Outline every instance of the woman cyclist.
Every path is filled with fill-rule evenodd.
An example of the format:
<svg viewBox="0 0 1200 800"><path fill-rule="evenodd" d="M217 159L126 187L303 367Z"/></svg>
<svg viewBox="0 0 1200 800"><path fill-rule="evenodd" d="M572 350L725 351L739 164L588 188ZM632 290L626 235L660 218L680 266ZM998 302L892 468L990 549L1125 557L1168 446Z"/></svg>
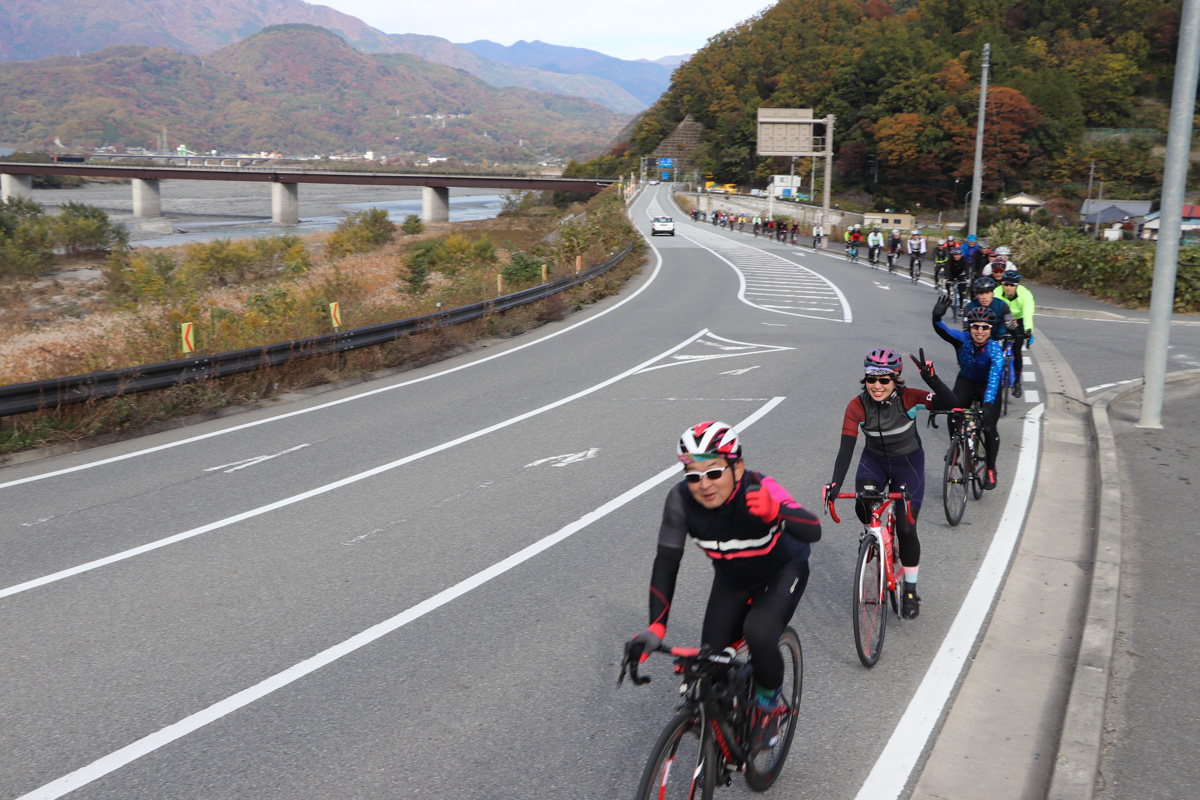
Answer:
<svg viewBox="0 0 1200 800"><path fill-rule="evenodd" d="M855 483L855 492L881 490L891 484L893 492L905 484L910 494L912 523L903 512L897 518L899 549L904 579L901 614L904 619L916 619L920 610L920 598L916 592L921 549L915 524L923 499L925 482L924 453L914 418L920 409L948 409L958 406L954 394L934 373L932 363L913 359L923 379L935 391L929 392L905 387L901 375L904 360L890 348L877 348L869 352L864 360L863 391L849 402L844 415L839 453L835 461L832 479L823 489L823 501L828 505L836 496L849 468L859 429L865 434L865 446L860 457ZM870 510L864 503L856 503L856 513L864 524L870 521Z"/></svg>
<svg viewBox="0 0 1200 800"><path fill-rule="evenodd" d="M810 544L821 539L820 520L793 500L786 490L768 476L745 469L737 431L726 423L709 421L685 429L676 447L684 478L669 491L664 509L650 584L650 627L626 643L626 659L644 658L663 641L686 537L691 536L713 563L715 573L702 627L702 642L718 652L744 636L749 650L758 701L751 751L772 747L787 707L779 701L785 670L777 642L798 604L808 580Z"/></svg>

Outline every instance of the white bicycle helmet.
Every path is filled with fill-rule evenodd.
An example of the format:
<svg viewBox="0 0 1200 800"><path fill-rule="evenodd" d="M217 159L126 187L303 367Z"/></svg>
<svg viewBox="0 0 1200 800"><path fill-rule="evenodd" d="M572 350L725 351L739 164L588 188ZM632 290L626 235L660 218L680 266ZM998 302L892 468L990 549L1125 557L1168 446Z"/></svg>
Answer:
<svg viewBox="0 0 1200 800"><path fill-rule="evenodd" d="M694 460L709 460L723 457L728 461L740 460L742 452L736 429L726 423L715 421L707 421L692 426L685 430L678 441L677 454L680 460L685 463Z"/></svg>
<svg viewBox="0 0 1200 800"><path fill-rule="evenodd" d="M1000 246L996 248L995 253L997 256L1001 256L1006 257L1011 255L1011 249L1007 246Z"/></svg>

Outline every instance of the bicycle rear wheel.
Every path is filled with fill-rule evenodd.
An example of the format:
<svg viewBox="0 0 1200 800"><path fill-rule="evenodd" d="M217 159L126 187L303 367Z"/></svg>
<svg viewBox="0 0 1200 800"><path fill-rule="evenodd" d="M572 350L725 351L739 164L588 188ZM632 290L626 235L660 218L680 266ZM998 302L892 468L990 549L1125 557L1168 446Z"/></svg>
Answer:
<svg viewBox="0 0 1200 800"><path fill-rule="evenodd" d="M872 667L878 660L883 644L887 620L887 591L884 562L878 542L874 536L865 536L861 540L856 564L853 603L853 619L856 648L861 662L865 667Z"/></svg>
<svg viewBox="0 0 1200 800"><path fill-rule="evenodd" d="M962 519L967 499L968 485L971 480L968 467L968 458L964 442L955 440L950 446L945 458L943 497L946 519L951 526L957 526Z"/></svg>
<svg viewBox="0 0 1200 800"><path fill-rule="evenodd" d="M753 790L759 792L765 791L771 787L781 772L795 734L796 721L800 706L803 687L803 658L799 637L793 629L788 626L779 639L778 647L784 663L784 677L781 700L788 708L788 716L781 722L779 739L773 747L755 754L748 759L745 771L746 784Z"/></svg>
<svg viewBox="0 0 1200 800"><path fill-rule="evenodd" d="M716 783L716 766L712 740L700 727L700 718L694 710L686 707L673 719L660 736L643 772L636 797L641 800L711 800Z"/></svg>
<svg viewBox="0 0 1200 800"><path fill-rule="evenodd" d="M921 272L921 264L920 260L917 260L910 265L910 278L912 283L918 282Z"/></svg>

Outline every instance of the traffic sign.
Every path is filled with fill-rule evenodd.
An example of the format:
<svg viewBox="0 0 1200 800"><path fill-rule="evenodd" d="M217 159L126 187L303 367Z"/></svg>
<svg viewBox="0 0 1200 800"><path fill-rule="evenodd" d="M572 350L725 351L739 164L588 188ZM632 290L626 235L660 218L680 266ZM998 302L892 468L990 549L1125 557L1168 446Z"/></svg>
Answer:
<svg viewBox="0 0 1200 800"><path fill-rule="evenodd" d="M658 161L660 167L665 168L669 168L673 167L673 159L669 158L660 158Z"/></svg>
<svg viewBox="0 0 1200 800"><path fill-rule="evenodd" d="M661 174L661 179L667 181L671 180L670 179L670 172L668 171L663 171Z"/></svg>

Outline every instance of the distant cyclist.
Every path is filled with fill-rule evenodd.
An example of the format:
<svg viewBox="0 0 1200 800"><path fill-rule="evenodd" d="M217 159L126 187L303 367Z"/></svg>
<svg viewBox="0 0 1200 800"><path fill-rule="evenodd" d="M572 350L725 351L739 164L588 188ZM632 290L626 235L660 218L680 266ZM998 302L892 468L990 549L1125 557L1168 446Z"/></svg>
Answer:
<svg viewBox="0 0 1200 800"><path fill-rule="evenodd" d="M813 249L818 250L821 246L821 242L824 235L824 231L823 226L819 223L813 226L812 232L813 240Z"/></svg>
<svg viewBox="0 0 1200 800"><path fill-rule="evenodd" d="M887 254L889 272L894 268L895 262L903 251L904 243L899 229L893 229L886 245L887 249Z"/></svg>
<svg viewBox="0 0 1200 800"><path fill-rule="evenodd" d="M968 312L977 307L988 307L996 314L997 322L993 332L993 338L1002 339L1005 334L1016 331L1016 323L1010 308L1005 301L995 296L997 281L988 274L975 279L972 286L974 293L974 299L970 301L967 307ZM964 328L967 321L964 317Z"/></svg>
<svg viewBox="0 0 1200 800"><path fill-rule="evenodd" d="M950 258L950 249L946 238L939 238L933 254L934 264L934 285L939 285L940 279Z"/></svg>
<svg viewBox="0 0 1200 800"><path fill-rule="evenodd" d="M1014 267L1004 271L1001 281L1002 285L1002 299L1006 302L1015 321L1013 349L1013 363L1015 375L1013 383L1012 392L1015 397L1022 397L1022 377L1023 365L1022 346L1032 346L1034 339L1034 332L1033 328L1035 305L1033 294L1029 289L1021 284L1021 276Z"/></svg>
<svg viewBox="0 0 1200 800"><path fill-rule="evenodd" d="M879 255L883 248L885 243L884 235L876 228L872 228L871 232L868 234L867 241L869 253L869 262L873 265L879 264Z"/></svg>
<svg viewBox="0 0 1200 800"><path fill-rule="evenodd" d="M926 243L924 238L919 230L913 230L907 242L906 247L910 260L910 270L914 269L922 260L927 253Z"/></svg>
<svg viewBox="0 0 1200 800"><path fill-rule="evenodd" d="M664 638L684 546L689 535L712 561L714 573L700 639L717 653L744 636L750 653L756 696L752 752L772 747L787 707L779 701L785 669L776 643L794 612L808 582L810 545L822 536L818 518L794 501L787 491L769 476L746 469L737 430L722 422L704 422L685 429L676 447L684 478L669 490L662 516L649 593L650 627L626 643L626 659L645 659L647 652L659 646Z"/></svg>

